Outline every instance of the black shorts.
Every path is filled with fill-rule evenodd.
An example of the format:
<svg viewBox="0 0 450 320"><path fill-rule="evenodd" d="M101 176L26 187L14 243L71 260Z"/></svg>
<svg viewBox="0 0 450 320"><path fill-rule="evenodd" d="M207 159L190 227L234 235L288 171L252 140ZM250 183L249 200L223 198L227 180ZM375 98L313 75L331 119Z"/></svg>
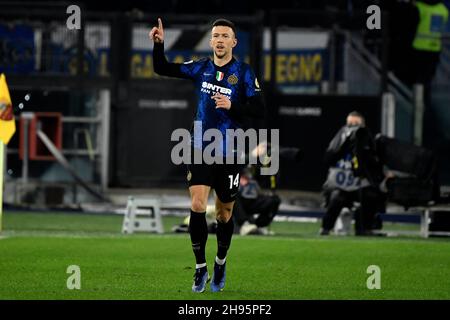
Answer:
<svg viewBox="0 0 450 320"><path fill-rule="evenodd" d="M204 163L200 164L187 164L187 179L189 187L195 185L204 185L209 186L215 190L217 196L221 202L226 203L234 201L238 193L240 178L240 172L246 166L242 164L212 164L210 165Z"/></svg>

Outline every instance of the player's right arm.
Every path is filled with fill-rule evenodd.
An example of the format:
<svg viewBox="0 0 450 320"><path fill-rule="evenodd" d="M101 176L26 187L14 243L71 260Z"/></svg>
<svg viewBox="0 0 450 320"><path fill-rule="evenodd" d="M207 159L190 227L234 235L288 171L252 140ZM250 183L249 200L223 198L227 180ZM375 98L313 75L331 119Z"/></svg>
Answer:
<svg viewBox="0 0 450 320"><path fill-rule="evenodd" d="M182 64L176 63L169 63L166 58L164 54L164 31L162 21L159 17L158 19L158 27L153 27L149 34L150 39L154 42L153 55L153 67L155 72L160 75L181 78L188 79L192 77L188 74L182 70Z"/></svg>

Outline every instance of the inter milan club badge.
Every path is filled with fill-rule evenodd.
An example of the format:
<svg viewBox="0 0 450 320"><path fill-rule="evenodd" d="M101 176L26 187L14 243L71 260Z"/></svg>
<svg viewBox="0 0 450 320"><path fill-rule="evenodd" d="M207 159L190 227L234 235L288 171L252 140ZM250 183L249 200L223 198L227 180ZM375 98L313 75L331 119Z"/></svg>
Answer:
<svg viewBox="0 0 450 320"><path fill-rule="evenodd" d="M223 72L217 71L216 73L216 77L217 81L219 81L223 80L224 76L224 73Z"/></svg>
<svg viewBox="0 0 450 320"><path fill-rule="evenodd" d="M236 85L238 81L238 79L236 75L233 74L229 76L227 80L227 82L231 85Z"/></svg>

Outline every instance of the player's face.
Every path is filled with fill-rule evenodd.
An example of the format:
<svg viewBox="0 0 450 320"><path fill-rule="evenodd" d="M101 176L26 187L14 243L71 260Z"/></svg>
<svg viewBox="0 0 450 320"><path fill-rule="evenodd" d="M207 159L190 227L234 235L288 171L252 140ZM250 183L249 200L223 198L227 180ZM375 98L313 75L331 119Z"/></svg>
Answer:
<svg viewBox="0 0 450 320"><path fill-rule="evenodd" d="M224 26L215 26L212 30L210 45L213 49L214 53L218 58L222 58L232 53L232 48L236 47L237 41L233 31L230 27Z"/></svg>

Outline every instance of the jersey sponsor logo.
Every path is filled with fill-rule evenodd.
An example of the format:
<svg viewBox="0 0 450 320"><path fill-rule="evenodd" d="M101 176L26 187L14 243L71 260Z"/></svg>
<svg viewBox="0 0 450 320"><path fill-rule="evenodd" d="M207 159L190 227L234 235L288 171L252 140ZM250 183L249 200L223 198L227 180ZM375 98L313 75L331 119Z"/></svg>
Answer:
<svg viewBox="0 0 450 320"><path fill-rule="evenodd" d="M217 81L219 81L223 80L224 76L224 73L223 72L217 71L216 73L216 77Z"/></svg>
<svg viewBox="0 0 450 320"><path fill-rule="evenodd" d="M231 85L236 85L238 81L238 79L236 75L234 74L233 74L229 76L227 80L227 82Z"/></svg>
<svg viewBox="0 0 450 320"><path fill-rule="evenodd" d="M228 88L223 87L209 83L205 81L202 84L202 92L209 93L211 92L209 91L218 92L222 94L229 95L233 94L232 93L232 90Z"/></svg>

